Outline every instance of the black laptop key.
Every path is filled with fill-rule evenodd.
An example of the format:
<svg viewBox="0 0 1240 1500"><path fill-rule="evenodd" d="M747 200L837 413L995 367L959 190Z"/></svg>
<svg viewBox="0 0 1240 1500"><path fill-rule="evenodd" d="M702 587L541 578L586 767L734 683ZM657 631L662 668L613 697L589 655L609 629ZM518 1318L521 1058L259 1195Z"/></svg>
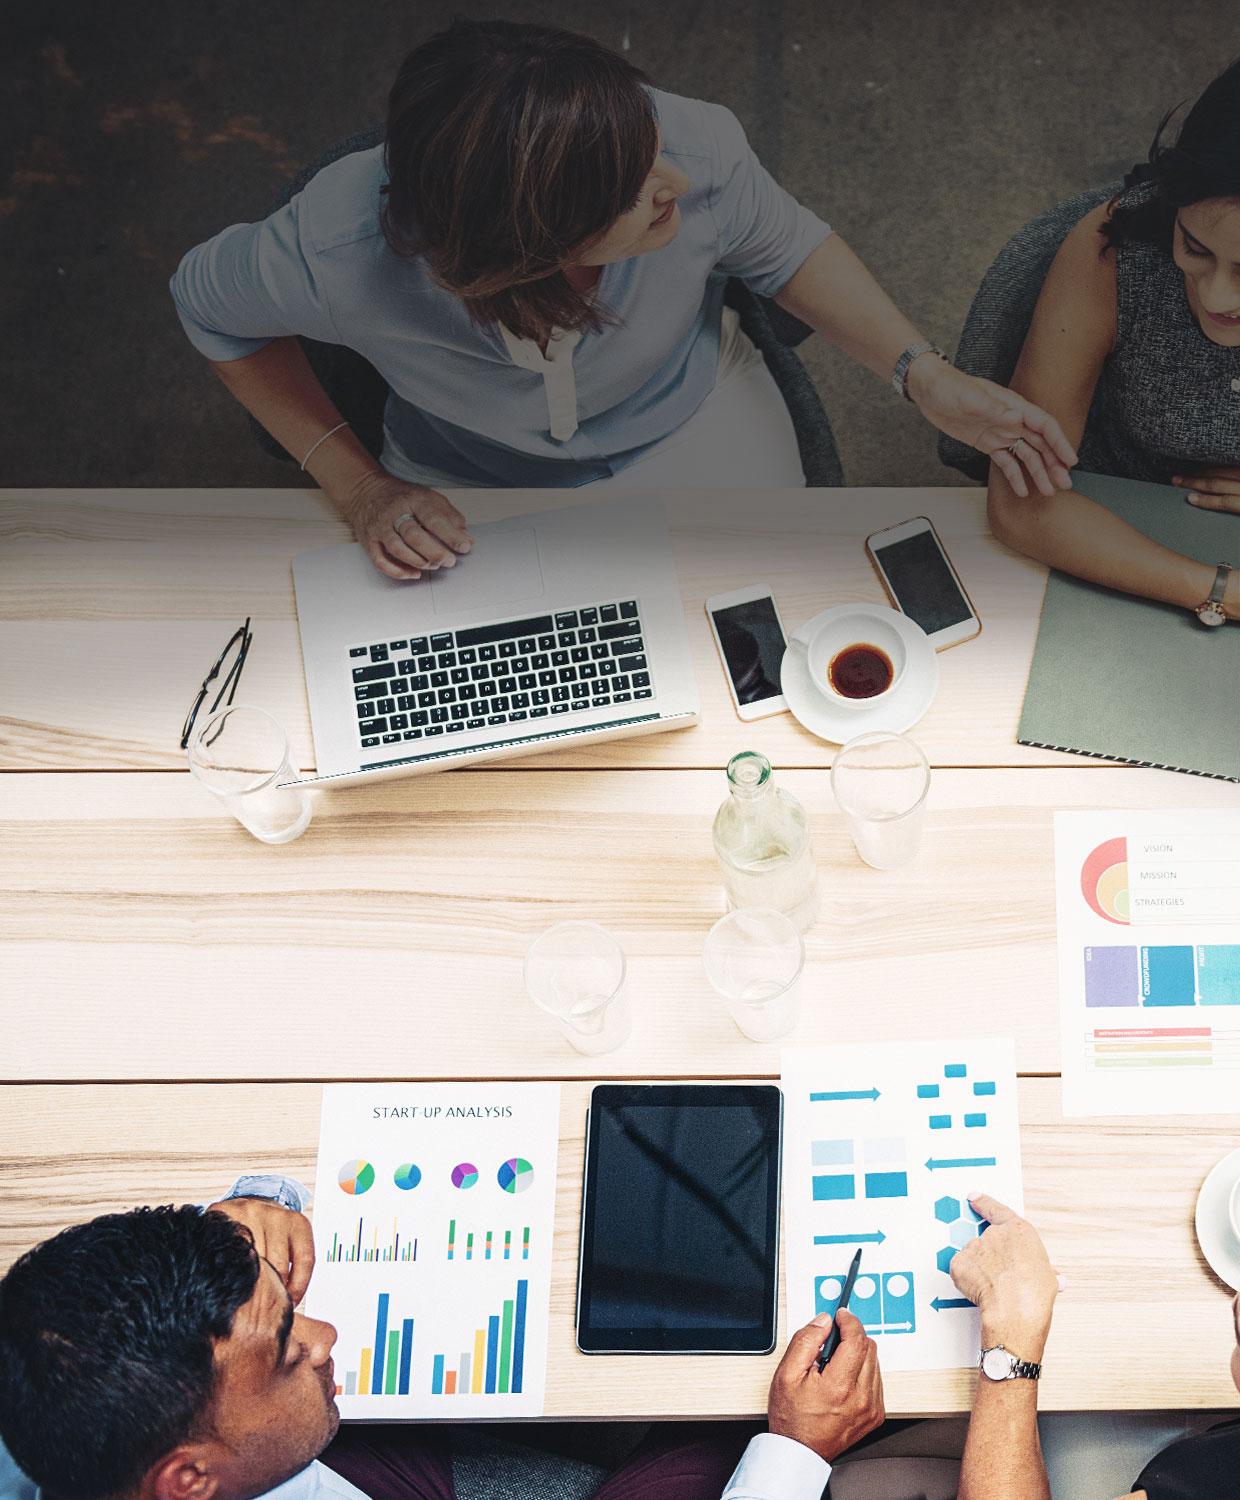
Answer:
<svg viewBox="0 0 1240 1500"><path fill-rule="evenodd" d="M433 723L425 731L426 736L429 737L440 735L444 733L444 728L442 724L438 723Z"/></svg>
<svg viewBox="0 0 1240 1500"><path fill-rule="evenodd" d="M578 622L578 616L576 611L556 613L555 620L556 630L564 630L577 628Z"/></svg>
<svg viewBox="0 0 1240 1500"><path fill-rule="evenodd" d="M411 725L421 728L426 726L429 721L429 716L426 710L418 710L411 713L410 718Z"/></svg>
<svg viewBox="0 0 1240 1500"><path fill-rule="evenodd" d="M389 691L385 680L377 682L357 684L354 689L355 697L359 702L386 696Z"/></svg>
<svg viewBox="0 0 1240 1500"><path fill-rule="evenodd" d="M457 652L458 660L461 665L473 665L477 660L477 651L473 648L468 648Z"/></svg>
<svg viewBox="0 0 1240 1500"><path fill-rule="evenodd" d="M551 695L553 702L563 702L568 700L570 696L570 691L568 687L563 685L555 686L551 691Z"/></svg>
<svg viewBox="0 0 1240 1500"><path fill-rule="evenodd" d="M360 702L356 704L357 718L361 721L374 717L375 711L373 705L368 702Z"/></svg>
<svg viewBox="0 0 1240 1500"><path fill-rule="evenodd" d="M422 738L422 730L419 728L413 728L403 733L403 739L406 741L416 740Z"/></svg>
<svg viewBox="0 0 1240 1500"><path fill-rule="evenodd" d="M576 633L572 631L562 631L557 634L556 639L556 645L561 648L569 648L577 643Z"/></svg>
<svg viewBox="0 0 1240 1500"><path fill-rule="evenodd" d="M538 682L541 687L549 687L554 685L558 680L558 676L556 672L552 670L546 670L538 672Z"/></svg>
<svg viewBox="0 0 1240 1500"><path fill-rule="evenodd" d="M368 654L368 648L363 646L362 647L350 648L349 654L350 658L366 657Z"/></svg>
<svg viewBox="0 0 1240 1500"><path fill-rule="evenodd" d="M620 673L630 673L644 670L647 666L647 661L645 655L637 655L619 659Z"/></svg>
<svg viewBox="0 0 1240 1500"><path fill-rule="evenodd" d="M440 668L453 668L457 666L457 657L455 652L451 651L440 652L437 658L437 663Z"/></svg>
<svg viewBox="0 0 1240 1500"><path fill-rule="evenodd" d="M627 702L631 700L632 695L628 692L615 692L613 701L617 703Z"/></svg>
<svg viewBox="0 0 1240 1500"><path fill-rule="evenodd" d="M458 647L479 646L492 642L513 641L522 637L533 636L552 629L552 622L549 614L515 621L505 621L490 625L459 629L456 633L456 643Z"/></svg>
<svg viewBox="0 0 1240 1500"><path fill-rule="evenodd" d="M444 726L446 732L450 733L463 732L465 726L463 722L455 721L457 722L451 722Z"/></svg>
<svg viewBox="0 0 1240 1500"><path fill-rule="evenodd" d="M426 654L430 648L428 640L425 636L418 638L411 638L409 642L409 651L411 655Z"/></svg>
<svg viewBox="0 0 1240 1500"><path fill-rule="evenodd" d="M591 701L592 707L602 707L607 706L610 701L606 696L596 696Z"/></svg>
<svg viewBox="0 0 1240 1500"><path fill-rule="evenodd" d="M597 630L593 628L583 628L578 633L578 641L580 645L590 645L596 642L598 635Z"/></svg>
<svg viewBox="0 0 1240 1500"><path fill-rule="evenodd" d="M463 667L454 667L450 673L450 680L453 685L460 685L469 681L470 675L468 669Z"/></svg>
<svg viewBox="0 0 1240 1500"><path fill-rule="evenodd" d="M494 699L492 705L496 712L501 713L507 712L509 705L509 701L507 696L499 696Z"/></svg>
<svg viewBox="0 0 1240 1500"><path fill-rule="evenodd" d="M600 612L601 621L605 623L613 622L618 619L618 610L615 604L602 606Z"/></svg>
<svg viewBox="0 0 1240 1500"><path fill-rule="evenodd" d="M519 692L512 695L511 700L512 709L528 709L530 702L529 694L525 692Z"/></svg>
<svg viewBox="0 0 1240 1500"><path fill-rule="evenodd" d="M451 649L453 645L453 639L451 633L441 633L430 636L430 650L436 652L443 652Z"/></svg>
<svg viewBox="0 0 1240 1500"><path fill-rule="evenodd" d="M470 675L473 681L480 682L488 677L490 669L486 664L479 664L469 668Z"/></svg>
<svg viewBox="0 0 1240 1500"><path fill-rule="evenodd" d="M600 675L603 677L614 677L618 674L619 670L616 660L608 659L598 663Z"/></svg>
<svg viewBox="0 0 1240 1500"><path fill-rule="evenodd" d="M513 675L520 675L531 671L531 661L529 655L523 655L511 660L506 667L507 672Z"/></svg>
<svg viewBox="0 0 1240 1500"><path fill-rule="evenodd" d="M401 674L406 676L414 674L417 670L417 666L416 659L409 657L403 659L398 662L398 670Z"/></svg>
<svg viewBox="0 0 1240 1500"><path fill-rule="evenodd" d="M407 692L409 688L409 681L407 677L402 676L390 680L388 686L389 692L393 694L399 695Z"/></svg>
<svg viewBox="0 0 1240 1500"><path fill-rule="evenodd" d="M527 655L536 649L536 639L531 636L520 639L519 643L519 649L522 653Z"/></svg>
<svg viewBox="0 0 1240 1500"><path fill-rule="evenodd" d="M362 721L359 725L359 731L362 736L370 736L379 734L387 729L387 719L383 718L374 718Z"/></svg>
<svg viewBox="0 0 1240 1500"><path fill-rule="evenodd" d="M498 649L500 658L506 659L515 657L518 653L517 643L513 640L504 640L499 642Z"/></svg>
<svg viewBox="0 0 1240 1500"><path fill-rule="evenodd" d="M451 706L450 714L451 719L456 721L468 719L470 711L467 705L458 703Z"/></svg>
<svg viewBox="0 0 1240 1500"><path fill-rule="evenodd" d="M528 691L536 686L537 680L535 674L531 673L522 674L518 679L518 684L520 689L524 691Z"/></svg>
<svg viewBox="0 0 1240 1500"><path fill-rule="evenodd" d="M598 610L593 607L587 607L580 610L580 624L583 626L592 626L596 624L598 620Z"/></svg>
<svg viewBox="0 0 1240 1500"><path fill-rule="evenodd" d="M570 660L574 663L579 664L589 661L589 652L587 648L583 646L577 646L572 649L570 653Z"/></svg>
<svg viewBox="0 0 1240 1500"><path fill-rule="evenodd" d="M438 702L451 704L457 702L457 693L454 688L448 687L440 690L438 696Z"/></svg>
<svg viewBox="0 0 1240 1500"><path fill-rule="evenodd" d="M437 701L437 694L433 691L426 691L418 694L417 702L420 708L428 708L434 706Z"/></svg>
<svg viewBox="0 0 1240 1500"><path fill-rule="evenodd" d="M536 706L548 704L550 700L550 692L544 687L536 690L531 693L531 701Z"/></svg>
<svg viewBox="0 0 1240 1500"><path fill-rule="evenodd" d="M632 684L634 688L644 688L650 686L650 678L648 672L640 671L632 675Z"/></svg>
<svg viewBox="0 0 1240 1500"><path fill-rule="evenodd" d="M545 651L532 656L530 664L532 669L536 671L541 671L547 668L550 663L550 657Z"/></svg>
<svg viewBox="0 0 1240 1500"><path fill-rule="evenodd" d="M528 715L527 710L515 710L509 715L510 721L522 721L527 719Z"/></svg>
<svg viewBox="0 0 1240 1500"><path fill-rule="evenodd" d="M398 713L389 717L389 728L393 730L403 730L409 727L409 722L408 715L404 713Z"/></svg>
<svg viewBox="0 0 1240 1500"><path fill-rule="evenodd" d="M560 680L563 682L576 682L578 678L578 673L575 667L569 666L562 669L560 673Z"/></svg>
<svg viewBox="0 0 1240 1500"><path fill-rule="evenodd" d="M612 686L614 690L628 690L630 687L630 681L628 677L624 675L619 675L613 681Z"/></svg>
<svg viewBox="0 0 1240 1500"><path fill-rule="evenodd" d="M378 663L387 661L388 657L388 651L386 645L380 644L370 646L370 658L373 663Z"/></svg>
<svg viewBox="0 0 1240 1500"><path fill-rule="evenodd" d="M402 711L408 711L415 707L416 699L413 694L407 694L397 698L397 706Z"/></svg>
<svg viewBox="0 0 1240 1500"><path fill-rule="evenodd" d="M635 699L646 699L652 697L653 693L652 689L648 687L635 691L633 695Z"/></svg>
<svg viewBox="0 0 1240 1500"><path fill-rule="evenodd" d="M590 646L590 655L593 660L600 661L608 657L610 653L608 643L602 642Z"/></svg>
<svg viewBox="0 0 1240 1500"><path fill-rule="evenodd" d="M556 702L551 705L551 714L562 714L569 712L569 706L567 702Z"/></svg>
<svg viewBox="0 0 1240 1500"><path fill-rule="evenodd" d="M599 640L609 640L623 638L633 633L633 627L629 621L616 621L613 608L612 623L600 625L597 632ZM604 617L606 620L606 614L604 610Z"/></svg>
<svg viewBox="0 0 1240 1500"><path fill-rule="evenodd" d="M388 648L391 653L397 653L408 650L408 639L391 640L388 644Z"/></svg>
<svg viewBox="0 0 1240 1500"><path fill-rule="evenodd" d="M385 698L374 701L375 714L386 715L395 711L396 707L395 699L390 697Z"/></svg>
<svg viewBox="0 0 1240 1500"><path fill-rule="evenodd" d="M598 667L596 663L590 662L586 662L579 668L579 675L582 680L596 678L598 675Z"/></svg>
<svg viewBox="0 0 1240 1500"><path fill-rule="evenodd" d="M633 655L640 652L645 648L641 637L628 637L623 639L613 640L610 644L611 654L616 657Z"/></svg>
<svg viewBox="0 0 1240 1500"><path fill-rule="evenodd" d="M550 709L548 706L536 704L530 708L529 715L531 719L549 715Z"/></svg>
<svg viewBox="0 0 1240 1500"><path fill-rule="evenodd" d="M430 709L430 719L432 724L443 724L449 717L449 711L447 707L441 706L436 706Z"/></svg>
<svg viewBox="0 0 1240 1500"><path fill-rule="evenodd" d="M488 662L497 659L497 649L495 645L484 645L478 648L478 657L480 662Z"/></svg>
<svg viewBox="0 0 1240 1500"><path fill-rule="evenodd" d="M569 655L567 650L556 650L551 653L551 662L554 667L562 667L567 665L569 661Z"/></svg>
<svg viewBox="0 0 1240 1500"><path fill-rule="evenodd" d="M385 744L395 743L401 741L401 735L398 731L397 733L389 733L382 736L382 742Z"/></svg>
<svg viewBox="0 0 1240 1500"><path fill-rule="evenodd" d="M506 722L506 716L503 714L493 714L488 716L487 721L487 726L494 726Z"/></svg>
<svg viewBox="0 0 1240 1500"><path fill-rule="evenodd" d="M628 619L636 619L638 615L638 607L636 601L631 600L620 603L619 610L621 618Z"/></svg>
<svg viewBox="0 0 1240 1500"><path fill-rule="evenodd" d="M588 699L575 699L570 702L570 710L577 711L590 707Z"/></svg>
<svg viewBox="0 0 1240 1500"><path fill-rule="evenodd" d="M411 691L418 693L425 691L429 686L429 675L425 674L420 674L410 678L410 687Z"/></svg>
<svg viewBox="0 0 1240 1500"><path fill-rule="evenodd" d="M362 739L362 748L369 748L378 745L380 741L378 736L373 736Z"/></svg>
<svg viewBox="0 0 1240 1500"><path fill-rule="evenodd" d="M581 699L590 697L590 687L588 683L584 682L578 682L573 684L570 691L573 699Z"/></svg>
<svg viewBox="0 0 1240 1500"><path fill-rule="evenodd" d="M501 694L511 694L517 690L516 678L507 676L499 679L499 686Z"/></svg>
<svg viewBox="0 0 1240 1500"><path fill-rule="evenodd" d="M441 688L446 687L449 683L449 677L447 671L443 670L438 670L430 673L430 683L433 688Z"/></svg>
<svg viewBox="0 0 1240 1500"><path fill-rule="evenodd" d="M362 667L355 667L352 672L353 680L357 682L372 682L397 676L395 665L390 663L376 663L371 665Z"/></svg>
<svg viewBox="0 0 1240 1500"><path fill-rule="evenodd" d="M485 719L481 717L468 719L466 722L466 730L475 730L485 726Z"/></svg>
<svg viewBox="0 0 1240 1500"><path fill-rule="evenodd" d="M555 636L551 633L540 635L537 639L537 648L541 651L550 651L555 645Z"/></svg>
<svg viewBox="0 0 1240 1500"><path fill-rule="evenodd" d="M436 657L431 654L422 654L417 659L417 668L420 673L428 673L435 669L437 665Z"/></svg>

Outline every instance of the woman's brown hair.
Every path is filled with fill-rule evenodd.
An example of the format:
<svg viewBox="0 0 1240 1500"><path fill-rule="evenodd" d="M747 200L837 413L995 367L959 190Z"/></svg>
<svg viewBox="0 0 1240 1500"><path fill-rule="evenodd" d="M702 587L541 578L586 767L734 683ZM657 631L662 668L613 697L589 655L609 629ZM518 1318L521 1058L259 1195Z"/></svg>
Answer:
<svg viewBox="0 0 1240 1500"><path fill-rule="evenodd" d="M635 204L656 157L658 141L654 109L643 74L619 55L586 37L555 29L519 23L458 21L412 51L400 68L389 98L385 154L388 179L381 223L387 241L400 255L424 254L438 282L462 298L477 323L502 323L519 336L544 339L551 328L599 330L608 320L607 312L569 284L560 267Z"/></svg>

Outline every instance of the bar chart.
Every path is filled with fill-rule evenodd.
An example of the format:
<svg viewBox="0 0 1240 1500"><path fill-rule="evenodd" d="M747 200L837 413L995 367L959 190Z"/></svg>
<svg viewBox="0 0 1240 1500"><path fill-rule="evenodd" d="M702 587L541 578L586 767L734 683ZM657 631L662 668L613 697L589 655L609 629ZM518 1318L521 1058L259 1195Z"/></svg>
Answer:
<svg viewBox="0 0 1240 1500"><path fill-rule="evenodd" d="M377 1296L374 1341L360 1349L356 1368L346 1370L343 1383L336 1384L337 1395L409 1396L410 1390L415 1319L407 1317L389 1326L390 1293L382 1292Z"/></svg>
<svg viewBox="0 0 1240 1500"><path fill-rule="evenodd" d="M531 1245L531 1227L527 1225L519 1229L511 1228L500 1230L462 1230L458 1236L457 1219L449 1220L445 1258L449 1261L497 1260L506 1261L517 1259L529 1261Z"/></svg>
<svg viewBox="0 0 1240 1500"><path fill-rule="evenodd" d="M475 1330L471 1344L450 1363L448 1354L434 1354L431 1387L432 1396L521 1394L523 1390L528 1291L528 1281L517 1280L514 1298L504 1300L499 1312L486 1317L486 1325Z"/></svg>
<svg viewBox="0 0 1240 1500"><path fill-rule="evenodd" d="M359 1216L355 1225L346 1232L343 1227L333 1231L324 1258L326 1264L349 1264L417 1261L418 1251L417 1236L401 1235L398 1220L393 1219L390 1234L374 1225L368 1232L363 1218Z"/></svg>

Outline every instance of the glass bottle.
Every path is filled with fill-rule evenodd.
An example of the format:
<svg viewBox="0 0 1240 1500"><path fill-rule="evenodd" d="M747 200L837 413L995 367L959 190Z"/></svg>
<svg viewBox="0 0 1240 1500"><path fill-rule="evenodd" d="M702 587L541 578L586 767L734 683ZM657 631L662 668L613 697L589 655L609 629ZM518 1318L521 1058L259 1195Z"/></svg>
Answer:
<svg viewBox="0 0 1240 1500"><path fill-rule="evenodd" d="M817 880L807 816L799 801L772 781L770 763L762 754L745 751L733 757L727 768L730 795L718 810L713 827L713 840L731 907L765 906L786 913L803 932L816 920L818 904Z"/></svg>

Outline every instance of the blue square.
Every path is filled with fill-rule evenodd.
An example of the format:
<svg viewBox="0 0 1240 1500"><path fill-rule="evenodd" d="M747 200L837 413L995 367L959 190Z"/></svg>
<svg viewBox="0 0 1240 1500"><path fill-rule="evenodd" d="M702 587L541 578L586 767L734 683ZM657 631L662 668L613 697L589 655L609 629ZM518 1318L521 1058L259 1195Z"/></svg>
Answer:
<svg viewBox="0 0 1240 1500"><path fill-rule="evenodd" d="M814 1201L836 1201L851 1200L856 1197L855 1182L852 1174L846 1175L815 1175L812 1180Z"/></svg>
<svg viewBox="0 0 1240 1500"><path fill-rule="evenodd" d="M865 1173L865 1196L869 1199L903 1197L908 1195L907 1172L892 1172Z"/></svg>

